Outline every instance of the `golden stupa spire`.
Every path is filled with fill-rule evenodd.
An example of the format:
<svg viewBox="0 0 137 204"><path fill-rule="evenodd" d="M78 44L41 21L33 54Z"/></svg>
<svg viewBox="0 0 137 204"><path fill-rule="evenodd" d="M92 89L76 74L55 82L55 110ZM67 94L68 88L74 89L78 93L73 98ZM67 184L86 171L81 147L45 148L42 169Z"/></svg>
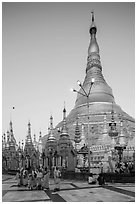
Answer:
<svg viewBox="0 0 137 204"><path fill-rule="evenodd" d="M82 95L83 93L84 95L83 90L84 89L86 93L88 93L90 89L93 77L94 79L94 84L92 88L91 89L89 97L88 96L89 103L94 102L110 102L110 103L114 102L114 99L111 87L107 84L102 73L102 68L100 58L99 47L96 38L97 28L95 24L95 20L94 13L92 10L91 15L91 25L89 30L90 36L90 43L88 49L88 53L86 70L86 74L82 87L84 88L79 90L80 94L78 93L75 105L76 107L80 105L88 103L87 102L87 98Z"/></svg>
<svg viewBox="0 0 137 204"><path fill-rule="evenodd" d="M94 21L94 13L93 11L91 12L92 16L92 21L89 31L91 39L90 40L90 44L88 50L88 59L86 72L87 71L92 67L95 66L97 66L101 69L102 69L101 65L99 52L99 48L98 44L96 40L96 36L97 28Z"/></svg>

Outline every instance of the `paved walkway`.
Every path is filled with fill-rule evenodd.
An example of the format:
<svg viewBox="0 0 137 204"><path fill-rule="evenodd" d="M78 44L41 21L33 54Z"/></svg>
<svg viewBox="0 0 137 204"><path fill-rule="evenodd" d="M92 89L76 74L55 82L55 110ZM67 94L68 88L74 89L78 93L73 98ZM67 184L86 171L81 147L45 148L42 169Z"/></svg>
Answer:
<svg viewBox="0 0 137 204"><path fill-rule="evenodd" d="M90 185L86 182L70 180L62 180L61 183L61 189L58 193L53 191L54 187L54 183L53 180L50 180L50 190L34 190L30 191L27 187L18 187L14 176L3 176L2 179L2 201L5 202L59 202L135 202L135 185L133 184L123 184L119 183L115 184L108 184L101 188L98 184L94 185Z"/></svg>

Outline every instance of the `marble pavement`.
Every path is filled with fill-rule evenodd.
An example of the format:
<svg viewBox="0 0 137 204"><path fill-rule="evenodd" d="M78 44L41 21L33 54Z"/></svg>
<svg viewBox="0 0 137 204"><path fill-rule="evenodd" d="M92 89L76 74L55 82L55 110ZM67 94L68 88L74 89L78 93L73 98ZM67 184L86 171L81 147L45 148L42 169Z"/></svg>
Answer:
<svg viewBox="0 0 137 204"><path fill-rule="evenodd" d="M64 180L61 181L61 190L58 192L54 192L54 182L51 178L50 183L50 190L34 190L30 191L27 187L19 187L17 186L17 182L14 176L4 177L3 175L2 180L2 202L135 202L135 185L133 184L120 184L122 183L113 184L109 183L103 187L101 187L97 184L95 185L91 185L84 181Z"/></svg>

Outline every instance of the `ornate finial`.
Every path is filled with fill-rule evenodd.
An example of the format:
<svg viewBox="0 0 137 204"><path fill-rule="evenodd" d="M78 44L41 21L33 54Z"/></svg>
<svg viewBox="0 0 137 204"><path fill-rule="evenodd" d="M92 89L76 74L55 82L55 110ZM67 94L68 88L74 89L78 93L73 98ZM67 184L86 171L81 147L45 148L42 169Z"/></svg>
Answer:
<svg viewBox="0 0 137 204"><path fill-rule="evenodd" d="M28 126L28 136L30 136L31 132L31 126L30 121L29 119Z"/></svg>
<svg viewBox="0 0 137 204"><path fill-rule="evenodd" d="M63 120L67 119L66 118L66 112L65 103L64 101L64 105L63 114Z"/></svg>
<svg viewBox="0 0 137 204"><path fill-rule="evenodd" d="M48 127L48 133L49 135L47 139L48 143L50 141L51 142L56 140L53 134L53 118L51 114L50 121L50 127Z"/></svg>
<svg viewBox="0 0 137 204"><path fill-rule="evenodd" d="M50 128L52 128L53 124L53 116L51 114L50 119Z"/></svg>
<svg viewBox="0 0 137 204"><path fill-rule="evenodd" d="M97 42L96 40L96 36L97 28L94 21L94 13L92 10L91 15L92 13L92 20L89 31L91 39L90 38L90 42L88 50L88 55L87 64L86 73L90 68L94 67L97 67L101 69L102 70L100 59L99 51L99 47Z"/></svg>
<svg viewBox="0 0 137 204"><path fill-rule="evenodd" d="M92 17L92 22L94 22L94 11L93 10L91 11Z"/></svg>
<svg viewBox="0 0 137 204"><path fill-rule="evenodd" d="M63 112L66 112L65 104L65 100L64 102L64 107Z"/></svg>
<svg viewBox="0 0 137 204"><path fill-rule="evenodd" d="M91 34L96 34L97 29L94 21L94 11L93 10L91 11L92 17L91 16L92 23L90 29L90 34L93 35Z"/></svg>

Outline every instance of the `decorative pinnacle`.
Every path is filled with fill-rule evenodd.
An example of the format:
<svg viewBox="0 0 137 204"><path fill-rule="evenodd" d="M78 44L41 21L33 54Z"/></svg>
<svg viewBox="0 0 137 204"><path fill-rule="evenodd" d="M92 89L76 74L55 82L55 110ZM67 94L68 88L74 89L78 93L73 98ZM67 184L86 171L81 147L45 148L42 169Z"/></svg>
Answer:
<svg viewBox="0 0 137 204"><path fill-rule="evenodd" d="M94 22L94 11L93 10L91 11L92 17L92 22Z"/></svg>
<svg viewBox="0 0 137 204"><path fill-rule="evenodd" d="M64 107L63 112L66 113L65 102L64 100Z"/></svg>

